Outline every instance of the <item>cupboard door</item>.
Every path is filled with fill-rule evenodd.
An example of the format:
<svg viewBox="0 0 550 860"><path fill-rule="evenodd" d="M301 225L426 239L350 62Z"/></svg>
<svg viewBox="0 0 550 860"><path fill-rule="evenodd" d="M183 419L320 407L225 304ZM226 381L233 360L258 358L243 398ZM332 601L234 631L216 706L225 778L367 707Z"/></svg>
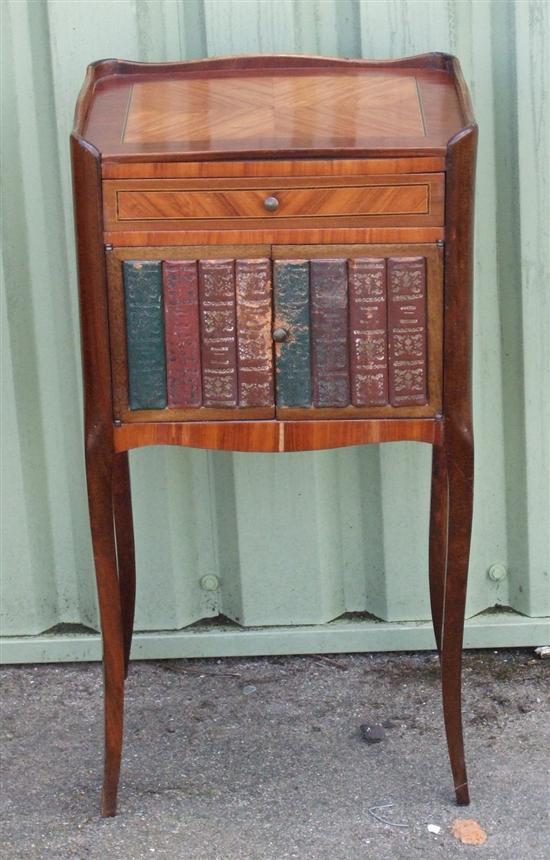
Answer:
<svg viewBox="0 0 550 860"><path fill-rule="evenodd" d="M227 420L272 418L275 412L272 325L272 270L269 246L192 246L164 248L117 248L107 252L107 256L114 419L123 422L202 420Z"/></svg>
<svg viewBox="0 0 550 860"><path fill-rule="evenodd" d="M107 253L115 419L125 422L280 418L293 419L385 417L430 417L440 413L442 404L442 249L434 245L345 245L341 246L192 246L169 248L116 249Z"/></svg>
<svg viewBox="0 0 550 860"><path fill-rule="evenodd" d="M443 286L442 248L434 245L342 245L338 246L277 246L273 248L274 313L277 417L289 419L384 417L430 417L440 413L442 406Z"/></svg>

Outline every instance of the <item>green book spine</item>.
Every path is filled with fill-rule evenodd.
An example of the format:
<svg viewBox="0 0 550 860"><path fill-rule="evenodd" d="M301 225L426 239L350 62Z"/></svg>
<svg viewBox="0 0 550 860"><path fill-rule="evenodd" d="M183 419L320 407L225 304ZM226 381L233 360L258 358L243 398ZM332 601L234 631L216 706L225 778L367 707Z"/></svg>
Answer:
<svg viewBox="0 0 550 860"><path fill-rule="evenodd" d="M162 274L160 261L128 261L123 263L129 390L129 406L131 410L146 409L161 409L167 406L166 381L165 342L162 300Z"/></svg>
<svg viewBox="0 0 550 860"><path fill-rule="evenodd" d="M274 261L274 274L275 328L282 328L289 333L285 341L276 344L276 385L278 406L311 406L310 318L309 295L309 262L301 260Z"/></svg>

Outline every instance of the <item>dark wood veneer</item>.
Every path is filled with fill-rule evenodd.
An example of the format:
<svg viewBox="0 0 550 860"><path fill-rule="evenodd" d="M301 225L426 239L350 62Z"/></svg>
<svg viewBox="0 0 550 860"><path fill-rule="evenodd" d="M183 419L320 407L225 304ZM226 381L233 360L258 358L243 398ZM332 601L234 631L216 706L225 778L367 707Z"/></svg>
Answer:
<svg viewBox="0 0 550 860"><path fill-rule="evenodd" d="M71 143L80 295L88 498L102 629L105 691L105 761L102 814L115 815L122 749L124 684L131 644L135 597L135 565L128 450L158 444L258 452L308 451L379 442L417 440L433 445L429 580L434 631L441 660L444 716L457 803L469 803L461 723L461 655L473 498L473 445L471 409L472 243L474 178L477 131L468 92L456 58L437 53L393 61L372 61L296 56L233 57L182 63L148 64L106 59L90 66L77 103ZM352 256L367 246L374 253L422 254L428 259L429 399L427 407L259 410L128 410L127 377L120 285L122 259L197 259L242 253L247 257ZM355 192L337 200L339 210L319 212L300 192L334 187L342 194L361 186L408 187L420 182L430 187L429 210L396 215L358 212ZM121 220L116 195L146 188L204 190L209 216L178 218L162 207L158 218L141 221L137 197ZM182 91L200 106L205 81L223 92L227 82L248 113L247 133L239 135L221 107L195 126L175 110ZM235 188L293 191L293 215L257 216L255 194L240 199L238 217L228 217L235 200L214 195ZM339 97L322 101L322 125L308 111L308 87L317 96L319 75L327 92ZM373 113L372 134L366 124L351 127L352 107L358 97ZM275 117L291 93L292 114L285 128L275 128L266 111ZM391 118L391 97L417 99L403 108L403 122ZM342 129L337 140L328 141L326 127Z"/></svg>

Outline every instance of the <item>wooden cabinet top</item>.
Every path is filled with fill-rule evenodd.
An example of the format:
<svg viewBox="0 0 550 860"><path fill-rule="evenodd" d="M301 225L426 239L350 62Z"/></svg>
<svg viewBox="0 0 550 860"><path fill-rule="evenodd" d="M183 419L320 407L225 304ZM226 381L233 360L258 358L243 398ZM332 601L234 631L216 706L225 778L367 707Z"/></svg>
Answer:
<svg viewBox="0 0 550 860"><path fill-rule="evenodd" d="M444 155L449 140L474 122L469 99L457 59L446 54L429 54L404 60L377 62L296 56L255 56L160 64L105 60L90 65L77 105L75 117L75 133L93 145L105 159L122 161L181 160L208 160L237 158L342 157Z"/></svg>

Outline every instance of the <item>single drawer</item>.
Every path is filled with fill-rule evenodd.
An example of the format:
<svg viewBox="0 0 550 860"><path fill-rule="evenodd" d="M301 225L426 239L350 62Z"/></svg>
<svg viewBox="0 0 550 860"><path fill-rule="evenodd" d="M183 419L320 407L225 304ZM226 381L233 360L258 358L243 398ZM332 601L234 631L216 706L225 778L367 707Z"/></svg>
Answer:
<svg viewBox="0 0 550 860"><path fill-rule="evenodd" d="M272 180L271 184L250 180L250 187L243 187L242 180L231 186L226 179L213 188L211 180L206 188L203 181L156 180L127 182L104 181L106 230L156 228L175 229L185 226L215 226L219 228L234 226L235 219L244 220L251 226L261 226L274 221L288 226L301 225L308 219L341 219L338 223L351 224L439 225L443 223L443 174L422 175L346 178L317 177L305 179L281 178Z"/></svg>

